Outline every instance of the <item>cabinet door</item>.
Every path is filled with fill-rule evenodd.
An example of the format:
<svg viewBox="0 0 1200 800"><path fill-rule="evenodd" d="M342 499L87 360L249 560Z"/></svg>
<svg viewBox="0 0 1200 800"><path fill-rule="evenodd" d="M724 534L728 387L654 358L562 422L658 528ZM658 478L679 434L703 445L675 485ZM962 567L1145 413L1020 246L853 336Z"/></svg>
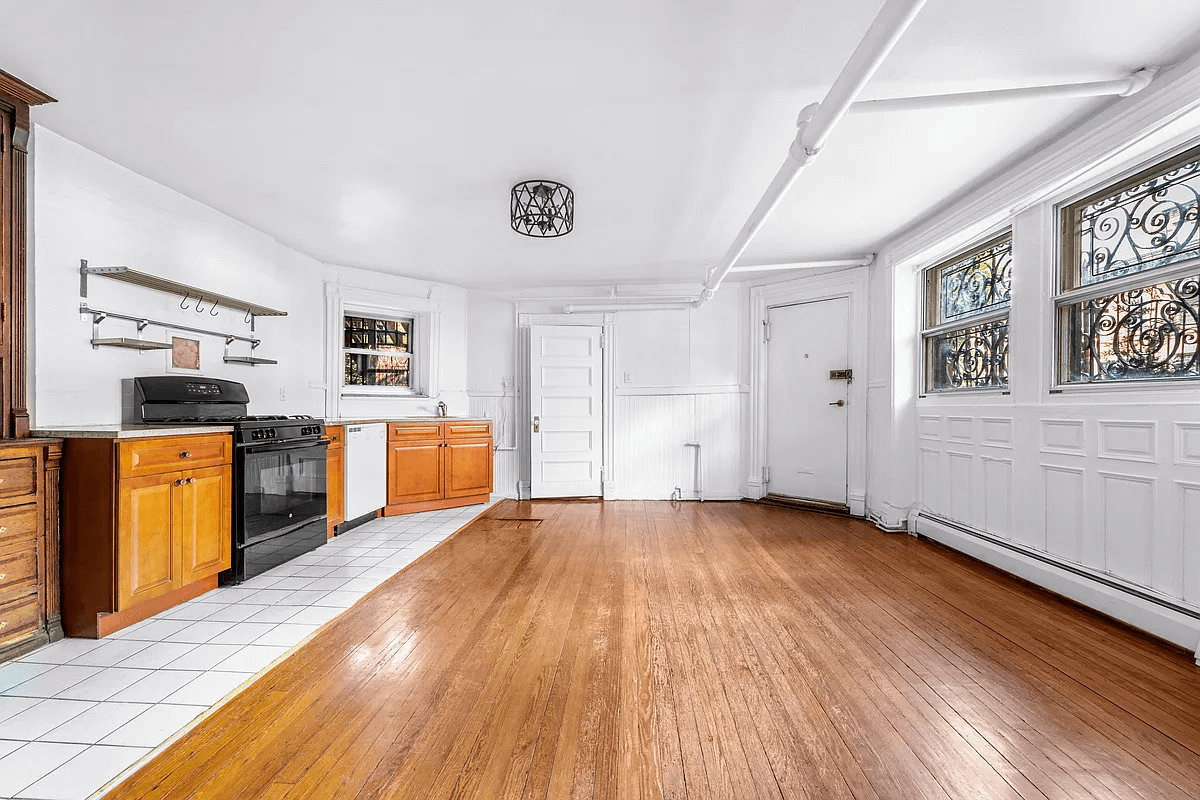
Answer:
<svg viewBox="0 0 1200 800"><path fill-rule="evenodd" d="M445 447L445 497L450 498L487 494L492 491L492 443L490 439L469 441L449 441Z"/></svg>
<svg viewBox="0 0 1200 800"><path fill-rule="evenodd" d="M178 524L182 563L181 586L231 568L231 495L232 479L230 467L217 467L186 472L178 489L182 510Z"/></svg>
<svg viewBox="0 0 1200 800"><path fill-rule="evenodd" d="M440 440L389 442L388 477L388 504L392 505L440 499L443 497L441 452L443 448Z"/></svg>
<svg viewBox="0 0 1200 800"><path fill-rule="evenodd" d="M180 557L178 537L172 534L180 509L180 494L175 483L181 476L181 472L120 480L119 503L117 610L123 610L143 601L162 595L182 585L180 578Z"/></svg>
<svg viewBox="0 0 1200 800"><path fill-rule="evenodd" d="M343 448L336 448L327 450L327 512L329 529L331 534L333 526L344 521L344 490L345 452Z"/></svg>

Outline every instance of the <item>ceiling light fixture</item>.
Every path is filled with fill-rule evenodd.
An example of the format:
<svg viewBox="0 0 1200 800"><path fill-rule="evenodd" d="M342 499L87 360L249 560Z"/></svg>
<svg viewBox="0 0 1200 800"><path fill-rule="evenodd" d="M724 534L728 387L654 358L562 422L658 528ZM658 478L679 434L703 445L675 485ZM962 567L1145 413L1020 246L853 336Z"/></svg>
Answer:
<svg viewBox="0 0 1200 800"><path fill-rule="evenodd" d="M564 184L547 180L531 180L519 183L512 187L510 208L512 229L523 235L538 238L549 238L563 236L572 231L574 222L574 192Z"/></svg>

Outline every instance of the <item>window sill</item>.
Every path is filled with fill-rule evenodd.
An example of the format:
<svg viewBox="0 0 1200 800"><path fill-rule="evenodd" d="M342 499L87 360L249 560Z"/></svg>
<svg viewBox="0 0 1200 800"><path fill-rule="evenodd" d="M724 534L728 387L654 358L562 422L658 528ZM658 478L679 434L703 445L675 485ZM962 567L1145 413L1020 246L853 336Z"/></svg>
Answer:
<svg viewBox="0 0 1200 800"><path fill-rule="evenodd" d="M430 395L421 393L411 390L387 390L383 391L349 390L344 389L340 392L340 396L344 398L395 398L418 399L431 399Z"/></svg>
<svg viewBox="0 0 1200 800"><path fill-rule="evenodd" d="M1184 378L1180 379L1167 379L1097 383L1071 383L1052 386L1049 390L1049 395L1056 396L1080 394L1085 395L1102 395L1107 394L1126 395L1132 392L1149 393L1175 393L1200 391L1200 378Z"/></svg>

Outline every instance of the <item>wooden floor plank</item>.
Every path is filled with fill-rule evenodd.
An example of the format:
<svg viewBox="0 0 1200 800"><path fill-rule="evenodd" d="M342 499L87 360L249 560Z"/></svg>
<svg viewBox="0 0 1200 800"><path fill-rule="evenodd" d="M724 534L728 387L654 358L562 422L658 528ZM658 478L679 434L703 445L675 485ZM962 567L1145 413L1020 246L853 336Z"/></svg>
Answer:
<svg viewBox="0 0 1200 800"><path fill-rule="evenodd" d="M932 543L878 531L860 521L753 503L503 502L391 579L122 783L110 796L124 798L512 798L854 800L1003 798L1009 800L1186 798L1200 793L1200 669L1174 649Z"/></svg>

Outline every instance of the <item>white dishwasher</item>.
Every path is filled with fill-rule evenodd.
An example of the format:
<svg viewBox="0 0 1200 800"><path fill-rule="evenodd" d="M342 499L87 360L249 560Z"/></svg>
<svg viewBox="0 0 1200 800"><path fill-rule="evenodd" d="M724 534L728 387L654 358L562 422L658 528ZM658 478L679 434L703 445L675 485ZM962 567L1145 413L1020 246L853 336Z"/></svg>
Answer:
<svg viewBox="0 0 1200 800"><path fill-rule="evenodd" d="M384 507L387 502L387 451L386 424L347 425L345 429L345 482L344 491L345 501L344 518L348 522Z"/></svg>

